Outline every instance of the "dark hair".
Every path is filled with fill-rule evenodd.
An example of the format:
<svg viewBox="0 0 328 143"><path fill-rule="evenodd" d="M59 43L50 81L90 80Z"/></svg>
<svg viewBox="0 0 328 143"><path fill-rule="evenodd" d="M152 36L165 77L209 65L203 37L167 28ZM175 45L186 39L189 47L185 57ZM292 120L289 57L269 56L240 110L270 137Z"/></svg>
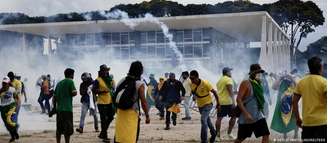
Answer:
<svg viewBox="0 0 328 143"><path fill-rule="evenodd" d="M320 74L321 66L322 66L321 64L321 60L322 62L321 58L320 58L316 56L311 58L308 60L308 67L311 74Z"/></svg>
<svg viewBox="0 0 328 143"><path fill-rule="evenodd" d="M199 76L198 72L196 70L192 70L190 73L190 76L194 76L198 78Z"/></svg>
<svg viewBox="0 0 328 143"><path fill-rule="evenodd" d="M131 76L135 77L137 79L141 79L141 75L143 74L143 66L141 62L139 61L135 61L133 62L132 62L129 70L128 75Z"/></svg>
<svg viewBox="0 0 328 143"><path fill-rule="evenodd" d="M74 74L74 70L70 68L67 68L67 70L66 68L64 72L65 78L70 78L71 77L72 78Z"/></svg>
<svg viewBox="0 0 328 143"><path fill-rule="evenodd" d="M11 79L15 77L14 73L11 71L9 72L8 72L7 76Z"/></svg>
<svg viewBox="0 0 328 143"><path fill-rule="evenodd" d="M182 75L186 75L189 76L189 72L188 71L184 71L183 73L182 71Z"/></svg>

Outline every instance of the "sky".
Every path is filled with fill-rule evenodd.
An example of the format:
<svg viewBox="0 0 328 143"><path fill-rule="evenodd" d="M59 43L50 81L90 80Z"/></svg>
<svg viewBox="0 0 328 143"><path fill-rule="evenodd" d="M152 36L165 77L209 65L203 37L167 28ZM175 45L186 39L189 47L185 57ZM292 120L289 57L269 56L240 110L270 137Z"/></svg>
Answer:
<svg viewBox="0 0 328 143"><path fill-rule="evenodd" d="M97 10L107 10L116 5L121 4L129 4L139 3L144 0L0 0L0 12L19 12L27 14L31 16L48 16L60 13L77 12L83 12ZM303 39L300 46L300 50L305 50L305 48L308 44L313 42L325 35L327 35L327 22L322 26L317 27L314 32L308 35L307 38ZM176 1L182 4L200 4L204 3L209 4L215 4L219 2L223 2L227 0L171 0ZM327 0L312 0L318 5L321 10L323 10L325 18L327 19ZM272 3L278 0L250 0L251 2L261 4L268 3Z"/></svg>

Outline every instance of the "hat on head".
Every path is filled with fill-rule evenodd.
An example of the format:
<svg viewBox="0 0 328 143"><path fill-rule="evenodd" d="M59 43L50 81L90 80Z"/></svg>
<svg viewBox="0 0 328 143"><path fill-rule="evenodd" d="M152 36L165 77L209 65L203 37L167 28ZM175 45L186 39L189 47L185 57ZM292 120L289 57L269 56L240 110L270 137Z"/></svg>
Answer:
<svg viewBox="0 0 328 143"><path fill-rule="evenodd" d="M229 72L233 70L232 68L228 67L224 67L222 71L223 74L224 72L224 74Z"/></svg>
<svg viewBox="0 0 328 143"><path fill-rule="evenodd" d="M3 78L2 82L5 83L10 83L10 81L9 76L8 78L7 76Z"/></svg>
<svg viewBox="0 0 328 143"><path fill-rule="evenodd" d="M109 71L111 69L105 64L104 64L100 66L100 71Z"/></svg>
<svg viewBox="0 0 328 143"><path fill-rule="evenodd" d="M265 73L263 72L265 72L261 67L259 64L253 64L250 66L250 70L249 74Z"/></svg>

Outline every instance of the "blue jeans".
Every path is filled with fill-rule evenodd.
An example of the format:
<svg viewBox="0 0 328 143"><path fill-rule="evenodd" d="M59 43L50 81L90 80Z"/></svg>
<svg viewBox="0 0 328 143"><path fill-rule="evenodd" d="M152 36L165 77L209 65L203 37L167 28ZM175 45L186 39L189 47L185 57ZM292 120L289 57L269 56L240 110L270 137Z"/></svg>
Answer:
<svg viewBox="0 0 328 143"><path fill-rule="evenodd" d="M210 132L212 136L216 136L216 131L213 125L209 116L211 110L213 106L214 105L210 104L208 105L203 106L205 107L201 107L200 106L199 111L201 115L201 141L202 143L206 143L208 142L207 137L208 127L210 130Z"/></svg>
<svg viewBox="0 0 328 143"><path fill-rule="evenodd" d="M51 95L47 95L42 93L40 93L40 95L38 99L38 103L40 104L41 109L43 113L46 112L46 109L48 114L50 111L50 105L49 100L50 100L52 96ZM45 104L42 103L45 101Z"/></svg>
<svg viewBox="0 0 328 143"><path fill-rule="evenodd" d="M90 104L85 102L83 102L81 108L81 112L80 123L79 127L83 129L86 115L88 112L88 110L90 110L90 114L93 116L94 120L94 127L97 131L98 129L98 120L97 115L95 110L90 109Z"/></svg>

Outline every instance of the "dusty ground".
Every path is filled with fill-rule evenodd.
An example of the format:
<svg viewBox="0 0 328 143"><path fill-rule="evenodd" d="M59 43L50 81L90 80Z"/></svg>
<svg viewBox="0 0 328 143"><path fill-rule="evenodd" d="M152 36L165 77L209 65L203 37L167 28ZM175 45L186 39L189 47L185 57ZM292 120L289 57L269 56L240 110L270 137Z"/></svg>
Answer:
<svg viewBox="0 0 328 143"><path fill-rule="evenodd" d="M155 142L162 143L169 143L190 142L188 143L200 142L200 117L198 112L192 110L192 117L193 117L191 121L182 121L181 118L185 115L183 113L178 114L177 126L172 126L170 131L164 130L165 125L164 120L159 120L158 116L156 115L157 111L156 109L152 108L151 113L151 124L144 124L144 119L142 120L141 127L140 138L139 142L144 143L151 143ZM35 130L39 125L33 121L29 121L33 125L25 129L21 129L19 133L20 135L19 143L51 143L56 142L55 137L55 117L48 119L44 117L51 126L46 129L39 129ZM87 116L86 121L85 129L83 135L75 131L71 139L71 143L100 143L103 141L97 138L98 133L94 131L93 126L93 120L91 116ZM80 105L76 104L78 105L74 105L74 128L78 127L79 123L80 113ZM0 143L4 143L8 142L10 138L6 131L3 128L0 133ZM223 138L226 133L228 122L226 118L222 124L221 134ZM271 142L276 142L283 137L271 131ZM109 135L110 139L113 139L114 133L115 119L111 125L109 131ZM253 137L244 142L259 142L260 140ZM237 128L237 124L233 130L234 135L236 136ZM224 139L226 140L219 142L232 142L234 141ZM215 118L212 118L212 122L215 123ZM30 114L22 114L27 117ZM20 120L25 120L22 116ZM288 136L292 136L291 132ZM63 136L62 141L63 143Z"/></svg>

